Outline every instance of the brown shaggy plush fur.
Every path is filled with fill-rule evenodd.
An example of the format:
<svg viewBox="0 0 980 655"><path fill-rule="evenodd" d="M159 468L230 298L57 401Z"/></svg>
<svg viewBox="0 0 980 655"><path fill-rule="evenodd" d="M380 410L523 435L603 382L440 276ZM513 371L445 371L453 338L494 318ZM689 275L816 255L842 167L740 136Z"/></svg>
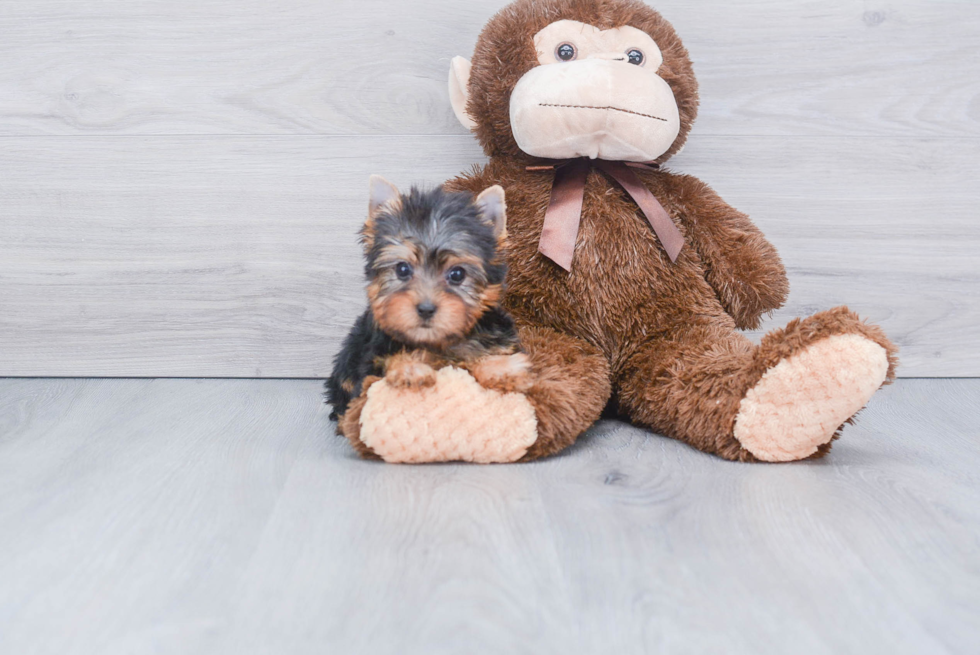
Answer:
<svg viewBox="0 0 980 655"><path fill-rule="evenodd" d="M686 50L671 26L656 12L638 0L520 0L495 15L481 35L474 55L467 110L477 123L476 133L491 163L446 184L449 189L476 192L498 183L507 190L510 269L505 304L520 325L524 347L541 378L526 394L538 413L540 437L525 459L548 455L566 447L597 418L612 393L619 409L635 422L725 458L746 461L755 458L736 441L732 428L743 397L769 368L818 340L838 334L859 334L884 347L889 359L888 381L894 376L896 350L880 329L866 324L844 307L824 312L769 334L757 348L736 330L758 327L762 315L782 305L788 293L788 282L779 255L747 217L729 206L699 179L662 170L639 172L643 181L663 205L685 237L686 246L672 264L637 206L613 180L594 168L588 176L573 269L569 274L537 252L543 217L550 198L553 173L526 170L533 160L516 147L509 121L509 97L517 80L538 63L531 36L553 21L570 18L605 29L629 24L649 33L663 50L664 63L659 73L671 86L683 119L680 134L662 162L682 147L697 112L697 86ZM817 456L828 451L830 443L820 446Z"/></svg>
<svg viewBox="0 0 980 655"><path fill-rule="evenodd" d="M524 393L534 408L538 419L538 439L525 455L524 460L531 460L557 452L571 445L577 437L599 417L611 393L610 373L608 362L596 348L588 343L546 327L525 325L519 331L524 350L528 353L532 363L534 383Z"/></svg>
<svg viewBox="0 0 980 655"><path fill-rule="evenodd" d="M521 77L539 64L532 36L552 22L564 19L579 21L603 29L607 29L630 25L648 33L661 49L665 61L657 73L672 87L678 105L682 128L674 144L658 161L664 161L681 149L697 115L698 101L698 86L687 51L672 26L650 7L638 0L521 0L502 9L486 26L480 36L473 56L467 110L477 121L476 135L488 156L528 157L518 147L512 133L509 113L511 92Z"/></svg>

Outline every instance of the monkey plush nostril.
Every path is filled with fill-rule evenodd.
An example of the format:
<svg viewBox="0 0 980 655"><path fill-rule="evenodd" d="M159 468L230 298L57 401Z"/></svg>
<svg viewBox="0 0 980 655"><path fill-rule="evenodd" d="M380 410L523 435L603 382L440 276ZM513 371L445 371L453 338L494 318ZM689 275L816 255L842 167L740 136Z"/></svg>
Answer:
<svg viewBox="0 0 980 655"><path fill-rule="evenodd" d="M427 321L433 317L437 310L437 306L433 303L429 301L425 301L418 304L416 308L418 314L422 319Z"/></svg>

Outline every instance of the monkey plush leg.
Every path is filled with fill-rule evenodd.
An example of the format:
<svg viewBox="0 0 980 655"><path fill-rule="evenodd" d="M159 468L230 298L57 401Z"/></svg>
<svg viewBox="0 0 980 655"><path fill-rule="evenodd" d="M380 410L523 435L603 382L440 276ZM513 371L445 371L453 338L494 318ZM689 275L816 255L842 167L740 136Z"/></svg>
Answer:
<svg viewBox="0 0 980 655"><path fill-rule="evenodd" d="M531 361L531 383L523 392L535 410L538 423L538 437L523 459L531 460L557 453L569 446L598 419L609 399L611 391L609 363L600 351L583 340L543 327L519 326L522 348Z"/></svg>
<svg viewBox="0 0 980 655"><path fill-rule="evenodd" d="M728 326L697 326L678 333L674 338L651 342L637 352L618 372L617 387L620 406L633 420L703 450L731 460L792 461L825 454L845 423L849 422L880 386L893 378L897 351L878 327L867 325L845 308L837 308L791 324L766 336L758 348Z"/></svg>
<svg viewBox="0 0 980 655"><path fill-rule="evenodd" d="M384 379L373 382L364 394L351 403L338 428L364 457L379 457L389 462L470 461L484 463L536 459L559 451L568 446L598 418L610 395L609 367L604 357L588 343L545 328L526 327L519 330L529 369L524 370L524 356L507 362L503 377L496 361L475 373L487 380L489 389L480 385L467 371L448 366L435 372L434 384L409 386L390 384ZM493 388L516 384L520 387L512 390Z"/></svg>

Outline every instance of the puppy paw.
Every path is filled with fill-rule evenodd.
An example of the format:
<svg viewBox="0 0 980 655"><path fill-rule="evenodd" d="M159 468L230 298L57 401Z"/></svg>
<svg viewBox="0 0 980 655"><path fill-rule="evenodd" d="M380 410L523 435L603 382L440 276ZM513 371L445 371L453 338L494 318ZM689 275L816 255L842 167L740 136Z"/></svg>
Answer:
<svg viewBox="0 0 980 655"><path fill-rule="evenodd" d="M510 355L498 355L485 357L477 361L470 369L472 374L482 387L504 391L521 391L530 386L530 373L531 369L529 357L522 353L517 353Z"/></svg>
<svg viewBox="0 0 980 655"><path fill-rule="evenodd" d="M426 363L407 357L394 358L388 365L385 375L385 379L392 387L401 389L426 388L433 386L436 381L435 370Z"/></svg>

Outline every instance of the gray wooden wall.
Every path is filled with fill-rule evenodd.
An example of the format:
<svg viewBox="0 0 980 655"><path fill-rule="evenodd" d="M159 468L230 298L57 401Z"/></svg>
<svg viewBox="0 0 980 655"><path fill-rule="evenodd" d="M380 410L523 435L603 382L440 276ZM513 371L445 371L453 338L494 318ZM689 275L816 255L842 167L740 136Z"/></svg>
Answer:
<svg viewBox="0 0 980 655"><path fill-rule="evenodd" d="M479 147L451 115L445 83L450 57L470 54L480 28L503 0L160 0L0 0L0 376L326 376L332 355L363 300L355 233L363 219L367 177L375 171L402 185L415 181L436 184L483 159ZM699 175L755 220L779 247L792 277L792 301L767 324L778 327L791 317L844 303L883 325L903 349L904 376L980 376L980 215L980 4L971 1L843 0L796 1L664 0L657 5L685 38L702 85L702 116L673 169Z"/></svg>

